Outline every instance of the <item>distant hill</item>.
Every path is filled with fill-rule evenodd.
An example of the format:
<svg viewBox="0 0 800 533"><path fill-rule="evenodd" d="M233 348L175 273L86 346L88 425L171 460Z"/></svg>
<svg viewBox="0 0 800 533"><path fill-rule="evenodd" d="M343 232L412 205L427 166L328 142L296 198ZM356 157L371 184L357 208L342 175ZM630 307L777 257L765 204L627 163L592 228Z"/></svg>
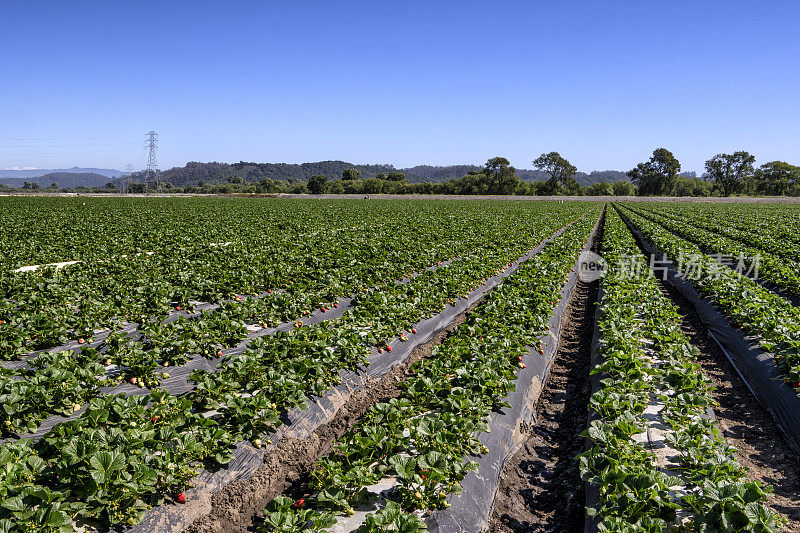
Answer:
<svg viewBox="0 0 800 533"><path fill-rule="evenodd" d="M6 170L0 169L0 183L5 183L5 179L20 179L29 181L33 178L41 177L47 174L58 173L83 174L95 174L104 176L107 178L117 178L123 175L125 172L113 169L85 168L76 166L69 169L43 169L21 170Z"/></svg>
<svg viewBox="0 0 800 533"><path fill-rule="evenodd" d="M22 178L0 178L0 184L16 188L21 188L26 181L32 183L37 183L43 188L48 187L55 182L59 188L94 187L103 187L108 183L113 181L111 177L96 173L51 172L42 176L24 179Z"/></svg>
<svg viewBox="0 0 800 533"><path fill-rule="evenodd" d="M341 161L323 161L300 164L240 162L232 164L215 162L204 163L198 162L189 162L183 167L175 167L161 172L161 181L170 183L176 187L183 187L201 182L212 184L226 183L229 178L241 178L248 183L254 183L265 179L291 181L307 181L309 177L318 174L326 175L329 179L339 178L344 170L354 168L360 171L364 179L374 177L381 173L402 172L411 183L431 182L442 182L462 177L471 171L479 170L483 167L472 165L462 165L440 166L420 165L407 168L397 168L390 164L375 164L369 165L357 164ZM580 171L575 177L581 185L589 185L602 181L614 182L627 179L623 171L594 171L588 174ZM522 180L530 181L547 179L543 173L527 169L517 169L517 173Z"/></svg>
<svg viewBox="0 0 800 533"><path fill-rule="evenodd" d="M361 171L363 179L374 177L382 173L403 172L410 183L430 182L439 183L462 177L471 171L479 171L482 167L474 165L460 165L440 166L422 165L406 168L397 168L390 164L355 164L343 161L322 161L299 164L241 162L232 164L215 162L190 162L182 167L175 167L160 173L161 181L177 187L196 185L200 182L211 184L226 183L229 178L241 178L248 183L255 183L265 179L290 181L307 181L312 175L321 174L331 179L339 178L346 169L355 168ZM22 187L25 181L38 183L43 189L55 182L61 188L90 187L103 187L110 181L119 186L124 173L117 170L74 167L72 169L56 170L0 170L0 184L12 187ZM582 185L589 185L602 181L614 182L627 179L624 172L607 170L588 173L578 172L575 179ZM546 175L538 171L527 169L517 169L518 176L525 181L545 180ZM133 181L143 181L143 174L133 176Z"/></svg>

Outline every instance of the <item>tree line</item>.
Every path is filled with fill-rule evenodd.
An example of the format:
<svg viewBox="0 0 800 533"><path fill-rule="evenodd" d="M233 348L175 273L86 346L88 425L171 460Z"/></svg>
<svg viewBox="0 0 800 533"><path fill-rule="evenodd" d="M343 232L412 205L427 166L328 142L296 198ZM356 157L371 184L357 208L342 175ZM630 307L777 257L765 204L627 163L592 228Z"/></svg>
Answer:
<svg viewBox="0 0 800 533"><path fill-rule="evenodd" d="M626 180L617 180L622 173L612 171L584 174L558 152L543 153L532 162L535 179L523 179L506 157L493 157L482 166L461 166L469 169L463 176L439 182L411 182L406 174L389 165L348 166L342 162L324 162L290 166L307 172L311 167L330 171L331 165L341 170L340 177L331 179L321 171L304 178L276 179L264 176L261 172L273 173L275 164L238 163L233 165L190 163L182 169L195 179L199 176L218 177L219 173L234 168L247 171L247 175L229 175L223 183L209 182L202 178L181 187L173 183L168 170L160 175L162 191L204 194L263 193L360 194L523 195L662 196L680 196L783 195L800 196L800 167L781 161L771 161L756 168L754 156L746 151L717 154L705 162L705 172L699 179L694 172L681 172L681 163L667 148L657 148L648 161L642 162L625 174ZM104 189L92 188L60 189L99 192L123 192L142 193L152 191L156 182L154 174L142 172L106 185ZM56 182L46 189L27 181L22 189L48 191L59 190ZM588 176L615 180L581 184L578 179L584 180ZM372 173L376 169L385 169L385 172ZM253 177L261 175L260 180L253 182ZM364 177L364 167L370 176ZM456 167L428 167L443 169Z"/></svg>
<svg viewBox="0 0 800 533"><path fill-rule="evenodd" d="M201 162L188 162L185 166L171 168L160 173L161 181L172 183L173 187L183 187L195 185L201 182L214 185L225 184L230 177L241 177L245 183L257 183L264 179L293 183L299 181L307 182L311 176L322 175L332 181L341 177L344 171L352 168L361 171L362 180L398 172L403 173L409 183L433 182L438 183L453 180L482 169L481 165L454 165L442 166L420 165L399 169L390 164L355 164L342 161L323 161L299 164L281 163L258 163L241 161L237 163ZM594 171L588 174L583 172L576 172L575 179L584 186L603 181L613 182L625 178L624 172L614 171ZM533 169L516 169L517 175L524 181L543 180L545 177L540 171ZM133 175L131 181L143 182L146 172L138 172Z"/></svg>
<svg viewBox="0 0 800 533"><path fill-rule="evenodd" d="M680 173L681 165L677 158L666 148L657 148L648 161L640 163L626 174L637 187L637 194L644 196L663 196L667 195L688 196L730 196L736 194L750 195L783 195L800 196L800 167L781 161L768 162L755 168L755 156L745 151L717 154L705 162L705 172L701 179L695 178L685 179L682 183ZM682 194L687 187L691 194Z"/></svg>
<svg viewBox="0 0 800 533"><path fill-rule="evenodd" d="M586 186L576 181L577 168L557 152L544 153L532 162L535 169L547 178L541 181L526 182L520 179L515 169L505 157L490 158L482 169L470 171L463 177L440 183L408 184L404 179L392 178L388 185L384 175L361 182L359 170L351 169L344 172L341 182L330 182L323 176L314 176L309 180L308 187L310 193L374 193L385 192L397 194L409 193L475 195L565 195L626 196L630 195L651 196L730 196L735 194L777 196L785 195L800 196L800 167L781 161L772 161L755 168L755 156L745 151L717 154L705 162L705 173L699 178L693 173L681 173L681 163L667 148L657 148L649 160L641 163L626 173L630 181L601 182Z"/></svg>

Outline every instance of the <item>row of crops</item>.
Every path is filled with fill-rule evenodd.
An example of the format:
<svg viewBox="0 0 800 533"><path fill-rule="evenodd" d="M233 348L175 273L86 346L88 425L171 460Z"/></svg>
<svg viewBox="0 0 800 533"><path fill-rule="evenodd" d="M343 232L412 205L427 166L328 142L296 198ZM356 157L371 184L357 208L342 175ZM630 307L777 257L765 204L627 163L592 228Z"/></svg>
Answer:
<svg viewBox="0 0 800 533"><path fill-rule="evenodd" d="M149 241L147 249L130 236L138 225L152 227L159 216L152 203L138 215L127 209L120 216L116 199L52 204L52 200L26 199L14 216L3 217L4 246L16 251L2 268L2 342L3 455L9 468L0 516L8 527L54 529L84 523L100 526L137 523L148 508L181 498L198 470L228 463L238 442L248 439L256 446L281 423L281 414L323 393L341 379L340 371L362 368L370 357L415 334L414 325L463 297L548 237L591 209L589 205L472 204L408 202L362 203L191 201L176 208L181 214L226 209L237 215L191 223L182 239ZM51 250L66 251L57 234L47 237L33 219L52 218L85 209L96 224L98 236L77 233L86 248L119 237L108 257L87 253L56 257ZM80 260L61 269L47 267L27 272L15 272L23 262ZM172 375L182 372L191 387L179 394L170 394ZM32 226L39 246L26 256L29 236L23 231L15 244L15 229ZM173 200L163 200L165 236L171 233ZM198 358L215 362L212 369L186 372ZM347 309L328 321L323 316L347 297ZM210 247L210 241L240 238L228 247ZM291 328L268 329L286 321ZM219 306L193 313L209 303ZM220 231L221 222L235 226Z"/></svg>
<svg viewBox="0 0 800 533"><path fill-rule="evenodd" d="M707 409L715 404L709 382L696 362L697 348L691 345L680 327L681 319L675 307L659 289L659 284L619 215L612 211L607 214L603 243L603 255L611 267L602 284L598 323L600 338L599 359L594 369L600 380L590 402L595 418L585 432L593 447L580 457L582 476L597 489L596 501L588 502L589 514L597 517L597 528L602 531L777 531L777 516L766 504L765 487L747 477ZM620 266L631 260L639 264L643 277L629 277Z"/></svg>
<svg viewBox="0 0 800 533"><path fill-rule="evenodd" d="M773 281L777 278L768 277L767 263L763 262L759 272L759 279L752 279L721 263L711 254L704 253L704 247L699 243L702 233L678 230L673 222L659 212L645 211L638 207L625 206L621 212L643 233L644 237L677 263L683 258L696 258L693 283L697 290L714 302L730 320L733 325L757 337L760 345L767 351L774 354L777 363L788 382L794 385L800 381L800 309L771 286L765 286L764 280ZM716 253L727 254L733 253L734 248L718 248ZM794 250L798 248L787 241L786 250ZM718 227L723 229L728 226L721 220L717 220ZM800 270L795 270L790 273L795 277ZM750 234L756 235L757 230L753 229ZM748 257L758 257L758 252ZM766 252L762 257L769 257Z"/></svg>
<svg viewBox="0 0 800 533"><path fill-rule="evenodd" d="M468 298L478 302L463 321L412 368L394 396L371 405L314 465L302 496L275 493L256 527L263 531L419 531L448 508L490 453L481 439L491 418L504 410L525 366L535 366L552 316L575 273L576 259L602 221L600 251L610 266L599 295L590 426L586 430L587 450L577 460L592 497L586 501L588 523L598 531L778 531L782 519L768 505L769 487L747 476L713 417L714 391L696 363L697 351L682 332L676 308L664 294L635 238L650 243L679 266L691 258L693 287L774 359L788 388L800 382L800 318L792 298L800 295L800 281L790 253L800 220L792 207L691 204L602 204L536 202L64 198L2 198L0 262L0 531L61 531L136 526L155 508L177 508L192 500L198 473L228 469L244 448L264 451L277 429L355 374L406 344L415 346L425 324ZM739 258L744 274L722 256Z"/></svg>
<svg viewBox="0 0 800 533"><path fill-rule="evenodd" d="M531 362L528 347L539 345L566 277L574 268L577 256L597 221L597 212L570 227L561 236L519 267L514 275L492 292L447 339L435 348L431 357L415 365L415 375L403 383L401 396L373 405L351 431L337 442L332 452L318 461L313 472L312 493L304 498L302 507L286 497L276 498L267 507L264 531L296 531L308 523L307 530L322 530L355 513L353 508L357 503L377 498L376 490L381 487L391 495L386 507L376 513L368 515L358 531L419 531L424 525L418 516L449 507L448 496L461 490L459 482L478 465L470 459L489 452L477 436L488 429L486 422L489 415L507 405L505 399L514 386L517 372Z"/></svg>

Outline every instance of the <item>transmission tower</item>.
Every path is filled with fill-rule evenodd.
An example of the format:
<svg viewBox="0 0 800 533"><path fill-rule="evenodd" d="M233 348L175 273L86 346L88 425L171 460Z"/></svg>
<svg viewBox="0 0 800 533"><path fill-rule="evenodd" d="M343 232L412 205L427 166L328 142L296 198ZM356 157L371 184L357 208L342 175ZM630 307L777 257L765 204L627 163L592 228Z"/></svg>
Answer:
<svg viewBox="0 0 800 533"><path fill-rule="evenodd" d="M158 135L154 130L147 133L147 144L149 148L149 154L147 166L148 175L151 170L154 174L156 179L156 187L159 192L160 190L160 179L158 171L157 155L158 141Z"/></svg>

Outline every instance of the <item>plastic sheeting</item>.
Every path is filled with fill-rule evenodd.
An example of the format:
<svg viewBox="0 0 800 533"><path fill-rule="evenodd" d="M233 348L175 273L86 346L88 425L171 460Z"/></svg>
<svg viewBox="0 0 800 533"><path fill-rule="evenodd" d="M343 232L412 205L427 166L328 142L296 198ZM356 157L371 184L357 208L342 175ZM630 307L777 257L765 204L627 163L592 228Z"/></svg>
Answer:
<svg viewBox="0 0 800 533"><path fill-rule="evenodd" d="M476 303L488 292L517 270L519 264L536 255L546 244L560 235L574 221L549 237L498 275L491 278L465 298L458 300L455 306L449 304L443 312L416 325L417 333L404 342L396 340L390 343L393 350L379 355L375 349L369 359L369 368L359 372L344 371L340 373L342 383L321 397L310 401L309 409L292 409L283 420L284 424L265 440L273 444L285 437L300 439L307 438L318 428L333 419L338 409L346 403L352 393L362 388L369 380L378 379L408 358L414 349L432 340L435 335L446 328L461 314L465 312ZM193 521L208 513L211 507L211 498L231 483L250 478L263 464L267 449L257 449L248 442L242 442L236 445L233 458L225 467L215 471L202 471L194 481L195 488L187 491L187 503L183 505L166 505L149 510L140 524L128 530L132 532L141 533L154 531L165 532L179 532L191 525ZM574 273L568 286L574 287ZM539 391L543 381L538 381ZM545 342L545 351L550 346ZM537 366L532 363L527 369ZM544 369L539 369L540 376Z"/></svg>
<svg viewBox="0 0 800 533"><path fill-rule="evenodd" d="M74 340L57 347L34 351L18 360L10 361L0 361L0 366L8 369L15 370L27 366L27 362L43 353L56 353L68 350L79 351L85 348L101 348L105 340L112 332L108 329L94 330L94 336L90 343L82 344ZM288 325L293 324L299 320L303 320L305 324L315 324L323 321L341 317L348 308L353 299L352 295L337 298L336 302L338 307L330 308L324 313L316 310L308 317L299 317L292 321L284 323L276 327L264 330L258 335L248 335L246 342L258 336L271 334ZM193 311L184 310L171 312L161 323L165 325L182 318L196 319L203 316L203 312L210 313L217 311L222 305L217 303L193 301ZM425 271L432 271L449 265L459 258L451 258L429 266L420 271L418 270L398 281L399 284L407 284L420 275ZM140 338L141 334L138 330L138 324L130 322L124 322L121 328L117 330L132 338ZM258 299L263 298L272 293L281 293L284 289L278 289L268 292L263 292L254 297ZM236 347L226 352L235 353ZM223 302L233 302L236 300L228 299ZM219 246L224 246L232 243L223 243Z"/></svg>
<svg viewBox="0 0 800 533"><path fill-rule="evenodd" d="M577 282L577 267L562 289L560 301L554 310L549 323L549 333L542 338L543 354L532 348L524 359L527 367L519 371L516 383L516 390L510 393L506 400L512 406L500 412L492 413L489 424L490 431L479 433L479 440L489 449L488 453L476 458L478 469L469 473L462 482L463 492L448 499L451 507L433 514L426 522L431 533L472 533L487 530L502 471L507 462L522 445L526 438L524 429L531 423L536 423L536 404L549 376L550 369L557 352L563 317L569 306L570 299ZM602 213L590 234L589 243L583 249L588 249L593 241L603 219Z"/></svg>
<svg viewBox="0 0 800 533"><path fill-rule="evenodd" d="M601 282L597 299L598 305L595 316L590 356L590 369L594 369L602 363L601 348L601 335L598 324L602 321L602 310L601 303L603 299L603 286ZM584 483L585 508L596 507L600 499L599 487L594 483ZM584 533L596 533L598 529L599 517L586 514L585 519ZM601 380L605 379L606 375L602 373L597 373L589 375L590 389L590 397L600 388ZM587 426L593 421L601 418L597 412L590 410L587 422ZM706 412L706 416L711 419L715 418L713 410L709 407ZM591 449L593 445L591 440L585 439L585 450Z"/></svg>
<svg viewBox="0 0 800 533"><path fill-rule="evenodd" d="M794 449L800 452L800 395L783 381L784 376L775 364L774 355L760 348L757 337L745 335L742 331L730 325L725 314L715 307L709 300L698 293L690 281L685 279L679 275L673 263L652 244L645 239L641 232L621 213L632 233L646 251L662 261L657 264L665 266L665 281L677 289L694 307L709 333L719 346L755 397L770 413Z"/></svg>
<svg viewBox="0 0 800 533"><path fill-rule="evenodd" d="M337 307L333 307L324 312L317 310L307 317L301 317L274 327L249 332L243 341L231 348L222 350L223 357L207 358L197 355L182 365L162 368L170 374L170 377L162 381L160 387L175 395L183 394L195 388L189 378L193 370L204 370L212 373L217 371L217 365L225 357L242 353L253 339L260 337L294 329L294 324L301 319L305 325L312 325L327 321L341 318L350 307L353 297L347 296L336 299ZM52 415L43 421L36 432L23 434L20 438L38 440L59 423L76 419L82 415L88 404L69 416ZM171 313L162 323L167 324L181 317L196 318L201 316L201 311L213 312L220 308L219 304L204 303L198 302L194 312L179 311ZM100 388L100 393L106 395L123 393L127 395L146 395L150 390L127 383L122 383L113 387ZM111 331L103 330L97 334L92 343L82 345L74 341L69 344L48 351L59 352L70 349L78 351L86 347L96 348L101 346ZM0 363L4 367L15 370L25 367L30 360L43 352L36 352L30 356L18 361L5 361ZM136 323L126 323L120 331L133 338L141 337ZM432 271L451 264L455 259L449 259L438 264L427 267L425 271ZM405 285L422 273L418 271L398 282ZM108 371L109 375L114 374L118 369ZM263 293L258 297L262 297L269 293Z"/></svg>
<svg viewBox="0 0 800 533"><path fill-rule="evenodd" d="M590 370L595 369L602 361L600 350L600 335L599 324L602 318L602 309L600 305L603 299L603 285L601 281L598 291L597 302L597 307L594 318L593 335L591 343L590 360ZM599 488L594 484L586 482L584 486L585 498L585 508L594 507L597 505L600 495ZM605 376L600 373L596 373L589 376L590 388L590 398L600 387L600 382ZM597 530L598 521L596 516L589 516L587 513L585 522L584 533L595 533ZM599 419L598 413L590 409L588 416L587 425L591 424L592 421ZM585 439L586 443L586 450L591 449L592 443L589 439Z"/></svg>

